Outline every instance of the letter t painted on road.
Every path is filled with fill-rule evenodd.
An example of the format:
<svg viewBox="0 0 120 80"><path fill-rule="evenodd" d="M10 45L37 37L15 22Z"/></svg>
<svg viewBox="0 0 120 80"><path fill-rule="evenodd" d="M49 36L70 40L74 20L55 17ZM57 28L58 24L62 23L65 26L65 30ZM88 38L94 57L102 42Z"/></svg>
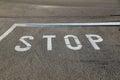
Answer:
<svg viewBox="0 0 120 80"><path fill-rule="evenodd" d="M55 36L57 35L42 35L44 36L42 37L47 39L47 49L48 51L52 51L52 39L57 37Z"/></svg>

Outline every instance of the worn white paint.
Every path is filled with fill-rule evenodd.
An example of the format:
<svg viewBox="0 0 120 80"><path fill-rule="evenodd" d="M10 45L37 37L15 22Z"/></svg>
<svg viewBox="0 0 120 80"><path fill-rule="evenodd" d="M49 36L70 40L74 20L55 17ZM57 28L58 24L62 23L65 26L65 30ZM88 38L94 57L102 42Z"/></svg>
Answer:
<svg viewBox="0 0 120 80"><path fill-rule="evenodd" d="M4 33L0 36L0 41L1 41L6 37L17 27L24 27L28 28L33 27L49 27L47 26L53 27L57 27L62 26L60 27L69 26L79 26L77 27L81 26L85 26L83 27L88 26L86 27L91 26L120 26L120 22L100 22L98 23L18 23L13 25Z"/></svg>
<svg viewBox="0 0 120 80"><path fill-rule="evenodd" d="M35 38L32 36L24 36L20 38L19 41L23 43L26 47L24 48L20 47L20 45L17 45L15 48L16 51L21 52L27 51L31 49L30 48L33 46L24 39L34 40L33 39Z"/></svg>
<svg viewBox="0 0 120 80"><path fill-rule="evenodd" d="M66 46L70 49L73 50L79 50L83 47L82 46L77 36L73 35L66 35L64 38ZM69 38L73 38L77 46L75 47L72 46L70 42Z"/></svg>
<svg viewBox="0 0 120 80"><path fill-rule="evenodd" d="M97 44L98 42L102 42L103 40L104 39L100 36L95 34L87 34L86 36L94 48L96 50L100 50L100 48ZM96 38L98 39L93 39L93 37Z"/></svg>
<svg viewBox="0 0 120 80"><path fill-rule="evenodd" d="M5 33L0 36L0 41L1 41L8 35L16 28L16 25L15 24L11 26Z"/></svg>
<svg viewBox="0 0 120 80"><path fill-rule="evenodd" d="M44 36L42 37L47 39L47 49L48 51L52 51L52 39L57 37L55 36L57 35L42 35Z"/></svg>

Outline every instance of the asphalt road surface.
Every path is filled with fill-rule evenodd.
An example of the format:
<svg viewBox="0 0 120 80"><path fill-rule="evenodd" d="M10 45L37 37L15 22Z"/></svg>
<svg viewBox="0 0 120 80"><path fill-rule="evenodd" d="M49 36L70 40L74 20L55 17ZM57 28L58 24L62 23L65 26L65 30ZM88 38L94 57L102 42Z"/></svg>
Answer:
<svg viewBox="0 0 120 80"><path fill-rule="evenodd" d="M97 7L95 6L102 7L119 7L120 5L119 6L120 2L119 0L33 0L35 1L31 0L0 0L4 2L20 3L34 4L45 5L52 5L67 6L94 6Z"/></svg>
<svg viewBox="0 0 120 80"><path fill-rule="evenodd" d="M53 26L37 25L37 24L31 25L28 23L40 23L38 24L44 23L91 23L114 22L120 22L120 9L119 5L120 5L118 0L111 1L103 0L99 1L95 0L90 0L90 2L80 0L80 2L76 0L74 1L60 0L62 1L53 1L51 0L48 4L48 1L29 0L0 0L0 80L119 80L120 78L120 26L90 26L67 26L69 25L61 26L62 25L57 26ZM48 40L48 36L52 36L52 38ZM15 27L14 24L18 24ZM8 35L2 35L6 33ZM4 37L1 40L1 36ZM87 37L91 35L93 37ZM96 39L99 42L95 42Z"/></svg>

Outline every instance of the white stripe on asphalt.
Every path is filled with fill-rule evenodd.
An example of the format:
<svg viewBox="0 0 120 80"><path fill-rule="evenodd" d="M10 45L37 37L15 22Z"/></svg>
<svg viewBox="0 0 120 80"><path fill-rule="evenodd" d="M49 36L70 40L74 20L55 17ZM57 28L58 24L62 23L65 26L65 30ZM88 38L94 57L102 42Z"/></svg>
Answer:
<svg viewBox="0 0 120 80"><path fill-rule="evenodd" d="M49 26L53 27L62 26L60 27L69 26L88 26L86 27L91 26L120 26L120 22L100 22L98 23L20 23L14 24L4 33L0 36L0 41L1 41L6 37L17 27L29 27L27 28L32 27L48 27Z"/></svg>

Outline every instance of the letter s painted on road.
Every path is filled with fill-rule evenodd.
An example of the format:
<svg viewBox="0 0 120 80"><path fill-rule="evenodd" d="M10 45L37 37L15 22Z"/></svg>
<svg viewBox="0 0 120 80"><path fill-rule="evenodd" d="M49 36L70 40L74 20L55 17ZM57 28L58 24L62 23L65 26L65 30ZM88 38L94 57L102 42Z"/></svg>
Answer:
<svg viewBox="0 0 120 80"><path fill-rule="evenodd" d="M27 51L32 47L31 44L24 40L28 38L29 40L33 40L35 38L32 36L24 36L22 37L18 40L27 46L25 48L21 48L20 45L15 46L15 50L19 52L22 52Z"/></svg>

